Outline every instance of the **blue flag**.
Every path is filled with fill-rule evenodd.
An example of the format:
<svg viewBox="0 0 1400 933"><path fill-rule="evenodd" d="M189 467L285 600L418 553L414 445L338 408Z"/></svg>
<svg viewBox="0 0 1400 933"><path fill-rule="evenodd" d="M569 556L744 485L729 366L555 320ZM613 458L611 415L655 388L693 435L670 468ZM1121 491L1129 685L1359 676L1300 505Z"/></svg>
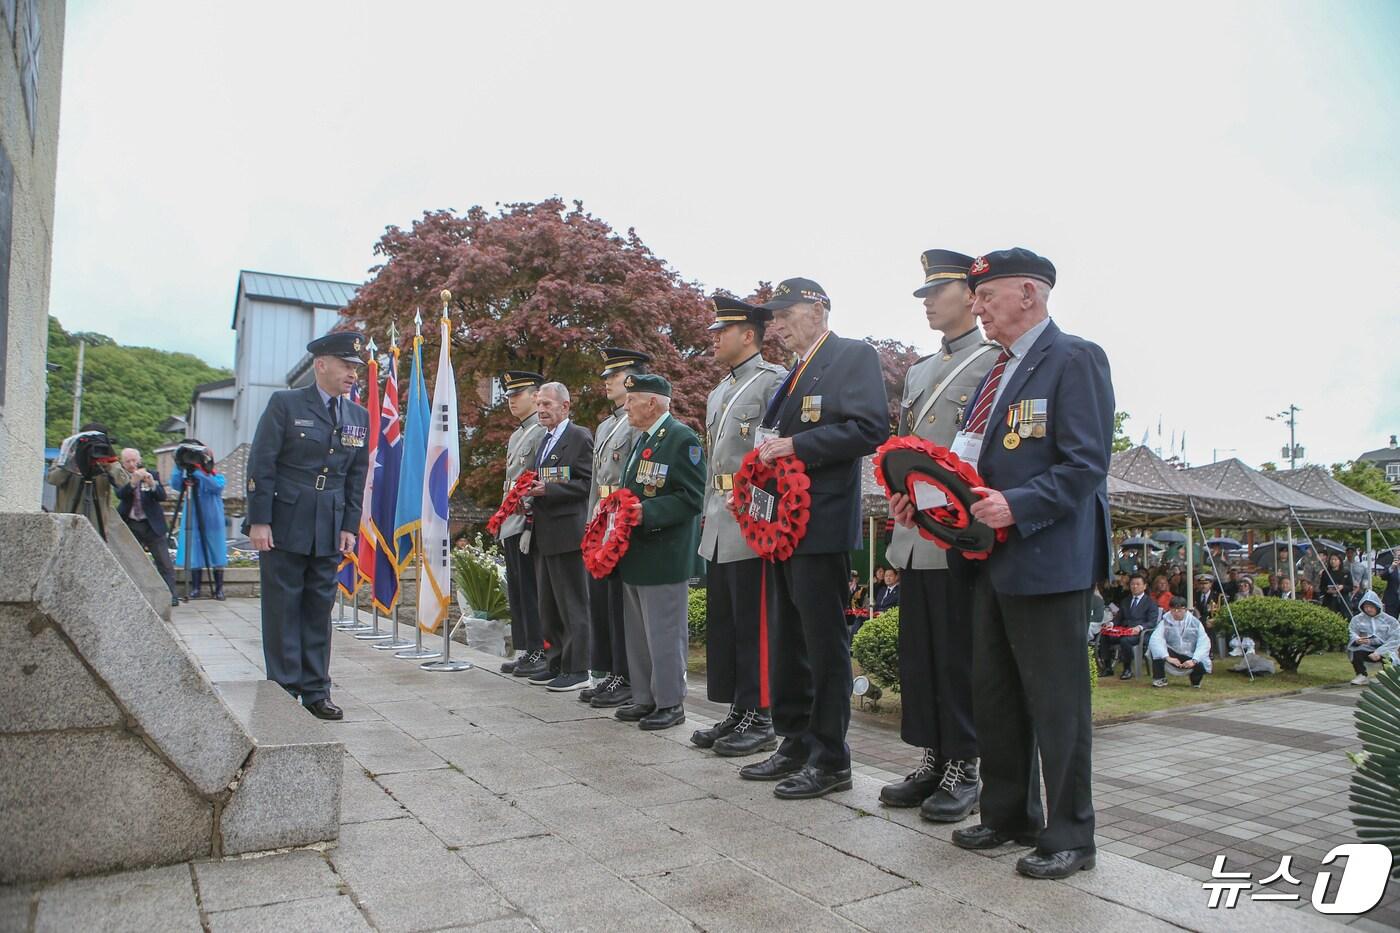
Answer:
<svg viewBox="0 0 1400 933"><path fill-rule="evenodd" d="M395 513L394 538L396 559L400 572L406 568L416 552L416 533L421 528L423 480L428 442L429 403L422 370L422 337L414 336L411 370L404 416L403 446Z"/></svg>

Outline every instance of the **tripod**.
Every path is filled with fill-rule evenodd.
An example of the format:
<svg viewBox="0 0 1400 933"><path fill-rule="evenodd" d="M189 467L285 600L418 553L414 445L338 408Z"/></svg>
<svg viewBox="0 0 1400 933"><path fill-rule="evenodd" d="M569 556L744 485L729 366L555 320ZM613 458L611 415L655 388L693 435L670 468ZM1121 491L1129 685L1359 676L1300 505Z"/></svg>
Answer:
<svg viewBox="0 0 1400 933"><path fill-rule="evenodd" d="M101 538L106 541L105 519L102 510L97 507L94 491L95 487L95 478L84 476L80 486L75 496L71 511L92 516L92 519Z"/></svg>
<svg viewBox="0 0 1400 933"><path fill-rule="evenodd" d="M207 537L198 493L194 492L189 498L194 514L194 523L197 527L202 551L204 556L204 566L210 569L211 574L215 572L210 545ZM195 467L183 467L184 475L174 512L173 525L176 535L181 527L182 511L188 493L196 486ZM183 559L184 581L184 591L183 602L189 602L192 582L191 563L191 531L186 527Z"/></svg>

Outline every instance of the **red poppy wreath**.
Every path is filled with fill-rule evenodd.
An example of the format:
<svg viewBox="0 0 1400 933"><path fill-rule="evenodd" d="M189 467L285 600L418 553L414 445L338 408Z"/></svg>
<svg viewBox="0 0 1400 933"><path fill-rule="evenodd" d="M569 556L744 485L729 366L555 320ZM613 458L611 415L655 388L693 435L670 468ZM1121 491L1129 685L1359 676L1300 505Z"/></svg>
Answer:
<svg viewBox="0 0 1400 933"><path fill-rule="evenodd" d="M611 573L628 550L632 530L639 523L639 515L634 506L641 500L630 490L622 487L601 500L598 512L586 526L581 545L584 566L595 579L602 579ZM607 533L611 517L612 531Z"/></svg>
<svg viewBox="0 0 1400 933"><path fill-rule="evenodd" d="M503 523L507 518L519 510L522 501L525 493L535 481L537 474L532 470L526 470L520 474L517 480L503 500L501 505L489 520L487 524L488 533L494 536L498 534Z"/></svg>
<svg viewBox="0 0 1400 933"><path fill-rule="evenodd" d="M971 490L986 484L972 465L963 461L949 449L914 436L893 437L877 449L873 464L875 477L888 496L897 492L917 501L916 484L928 484L940 491L947 500L944 504L916 511L915 522L920 535L945 549L955 549L971 560L986 559L995 543L1007 540L1007 529L993 529L971 517L971 507L980 497Z"/></svg>
<svg viewBox="0 0 1400 933"><path fill-rule="evenodd" d="M772 465L762 463L756 449L746 455L733 481L734 511L745 541L757 555L767 560L787 560L805 535L810 517L810 479L801 460L794 456L780 457ZM777 500L773 518L765 519L750 514L754 488L765 490L771 484L776 484Z"/></svg>

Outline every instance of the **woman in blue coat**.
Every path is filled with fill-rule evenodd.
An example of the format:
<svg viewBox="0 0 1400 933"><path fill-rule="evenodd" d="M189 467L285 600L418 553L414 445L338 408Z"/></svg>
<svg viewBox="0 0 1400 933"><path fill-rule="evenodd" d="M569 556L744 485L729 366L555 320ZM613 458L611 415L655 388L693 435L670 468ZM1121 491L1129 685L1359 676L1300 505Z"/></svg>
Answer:
<svg viewBox="0 0 1400 933"><path fill-rule="evenodd" d="M175 565L179 568L186 567L186 546L190 547L188 565L191 571L191 598L200 598L202 594L203 569L209 567L213 572L214 599L224 600L224 569L227 564L226 526L222 495L227 479L213 470L212 451L201 468L193 471L194 486L187 491L179 532Z"/></svg>

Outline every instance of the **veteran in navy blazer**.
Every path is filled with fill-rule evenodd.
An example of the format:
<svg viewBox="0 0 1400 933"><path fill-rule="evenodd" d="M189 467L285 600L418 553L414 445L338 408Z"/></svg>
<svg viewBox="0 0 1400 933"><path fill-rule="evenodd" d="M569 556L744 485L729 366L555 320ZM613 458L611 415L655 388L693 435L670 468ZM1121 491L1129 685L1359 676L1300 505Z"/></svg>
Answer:
<svg viewBox="0 0 1400 933"><path fill-rule="evenodd" d="M312 340L306 348L314 357L315 382L307 387L274 392L259 420L249 453L246 486L247 513L242 527L259 555L262 631L266 677L281 685L319 719L339 720L343 712L330 701L330 614L335 592L335 573L342 554L354 550L367 471L368 412L348 397L361 365L361 337L353 332L337 332Z"/></svg>
<svg viewBox="0 0 1400 933"><path fill-rule="evenodd" d="M846 739L850 716L851 673L848 628L845 613L848 597L849 553L860 541L861 462L891 433L887 400L878 354L868 342L838 337L828 327L830 300L820 285L809 279L789 279L779 284L772 299L761 306L773 311L772 328L786 349L799 357L768 405L757 438L760 457L768 462L793 454L803 463L810 481L810 515L806 531L789 559L773 563L766 572L770 688L773 725L782 742L770 759L740 769L744 779L778 781L774 795L786 799L815 797L851 787L850 754Z"/></svg>
<svg viewBox="0 0 1400 933"><path fill-rule="evenodd" d="M1055 281L1054 265L1028 250L1014 249L982 255L970 267L968 282L975 295L974 311L988 337L1003 348L982 382L954 448L974 457L986 485L972 511L977 520L1008 533L989 556L974 588L974 716L982 759L982 825L955 831L953 842L966 848L987 849L1012 841L1037 847L1018 861L1017 871L1034 878L1063 878L1094 865L1094 813L1091 794L1091 727L1089 674L1083 629L1094 582L1109 573L1110 535L1106 482L1111 446L1114 398L1107 358L1096 344L1061 331L1048 317L1048 298ZM1047 800L1042 830L1035 777L1038 766L1044 778Z"/></svg>

